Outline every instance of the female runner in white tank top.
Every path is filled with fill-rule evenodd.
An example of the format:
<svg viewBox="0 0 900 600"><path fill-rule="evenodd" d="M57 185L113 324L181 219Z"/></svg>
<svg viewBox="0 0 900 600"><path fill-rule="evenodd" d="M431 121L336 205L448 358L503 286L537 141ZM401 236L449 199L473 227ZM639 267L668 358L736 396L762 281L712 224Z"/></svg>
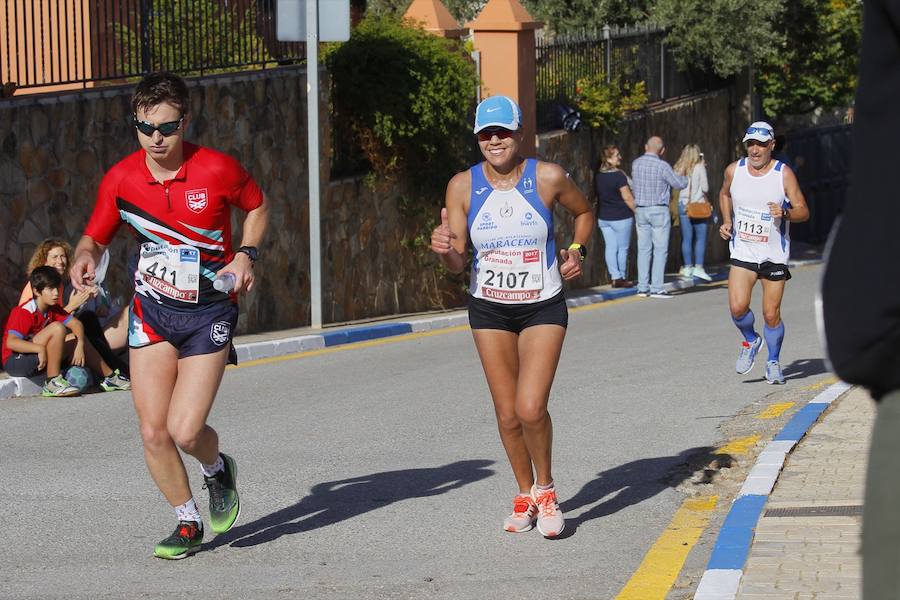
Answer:
<svg viewBox="0 0 900 600"><path fill-rule="evenodd" d="M432 233L432 248L451 272L458 273L465 269L467 245L471 242L473 253L469 308L470 324L494 403L500 435L518 485L512 512L504 521L503 528L511 532L529 531L536 521L540 534L552 538L563 532L564 519L558 503L551 468L552 422L546 407L566 331L567 313L561 282L581 277L585 245L592 235L594 216L587 199L559 165L521 157L519 152L522 142L521 111L509 97L496 96L485 99L476 110L475 130L484 161L450 179L440 225ZM552 214L557 202L575 215L575 238L567 250L555 248Z"/></svg>

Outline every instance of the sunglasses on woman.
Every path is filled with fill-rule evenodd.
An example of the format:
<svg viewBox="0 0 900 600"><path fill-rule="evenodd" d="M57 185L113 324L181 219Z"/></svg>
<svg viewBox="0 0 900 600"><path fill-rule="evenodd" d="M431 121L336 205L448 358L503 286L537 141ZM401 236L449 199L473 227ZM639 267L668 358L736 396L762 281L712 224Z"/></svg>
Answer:
<svg viewBox="0 0 900 600"><path fill-rule="evenodd" d="M515 132L511 130L500 127L494 127L481 130L477 134L479 141L484 142L490 141L495 135L501 140L503 140L513 136Z"/></svg>
<svg viewBox="0 0 900 600"><path fill-rule="evenodd" d="M133 117L133 124L140 132L149 137L152 136L155 131L159 131L164 137L172 136L181 126L184 118L183 114L177 121L173 121L162 123L156 126L146 121L140 121L135 117Z"/></svg>

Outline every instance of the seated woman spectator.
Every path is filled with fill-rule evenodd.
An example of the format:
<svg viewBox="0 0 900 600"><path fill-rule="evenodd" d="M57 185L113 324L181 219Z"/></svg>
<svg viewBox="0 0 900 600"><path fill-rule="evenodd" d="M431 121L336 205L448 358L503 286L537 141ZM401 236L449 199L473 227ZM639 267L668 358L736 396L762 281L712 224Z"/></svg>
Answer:
<svg viewBox="0 0 900 600"><path fill-rule="evenodd" d="M32 273L38 266L50 266L57 270L62 278L57 303L61 307L68 313L72 314L88 301L96 292L92 289L87 289L82 292L74 292L71 288L67 290L65 284L68 279L68 267L71 261L71 246L65 241L53 238L47 238L35 250L27 267L27 274ZM17 305L21 305L33 298L33 290L30 282L26 282ZM67 299L67 291L72 291Z"/></svg>
<svg viewBox="0 0 900 600"><path fill-rule="evenodd" d="M127 329L128 311L124 310L116 314L110 312L109 294L102 286L102 281L79 292L68 283L68 268L71 261L71 246L63 240L49 237L36 248L28 265L28 274L40 266L51 266L60 274L62 282L60 286L57 303L65 312L77 316L84 326L86 335L106 363L126 377L128 372L128 365L117 353L127 345ZM19 301L20 306L33 298L33 291L29 281L22 291Z"/></svg>
<svg viewBox="0 0 900 600"><path fill-rule="evenodd" d="M706 166L699 148L696 144L688 144L684 148L674 167L675 173L689 177L689 185L680 191L678 203L682 234L682 248L683 266L679 274L688 278L695 277L711 282L711 278L703 268L708 226L712 212L707 197L709 187ZM689 204L697 206L701 203L705 204L710 216L701 218L692 217L688 214Z"/></svg>
<svg viewBox="0 0 900 600"><path fill-rule="evenodd" d="M627 258L634 222L635 203L627 176L619 167L623 161L619 150L615 145L607 145L601 150L600 167L594 178L594 186L598 207L598 224L605 242L605 261L614 288L629 288L634 286L634 282L626 279L627 267Z"/></svg>

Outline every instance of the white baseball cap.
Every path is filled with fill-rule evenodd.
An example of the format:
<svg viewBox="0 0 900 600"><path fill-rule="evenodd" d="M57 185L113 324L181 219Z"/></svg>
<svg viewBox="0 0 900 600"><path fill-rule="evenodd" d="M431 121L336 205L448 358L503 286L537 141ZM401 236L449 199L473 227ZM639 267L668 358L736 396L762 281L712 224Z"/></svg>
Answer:
<svg viewBox="0 0 900 600"><path fill-rule="evenodd" d="M746 131L741 143L745 143L749 140L755 140L765 143L774 139L774 128L769 123L762 121L758 121L751 124Z"/></svg>

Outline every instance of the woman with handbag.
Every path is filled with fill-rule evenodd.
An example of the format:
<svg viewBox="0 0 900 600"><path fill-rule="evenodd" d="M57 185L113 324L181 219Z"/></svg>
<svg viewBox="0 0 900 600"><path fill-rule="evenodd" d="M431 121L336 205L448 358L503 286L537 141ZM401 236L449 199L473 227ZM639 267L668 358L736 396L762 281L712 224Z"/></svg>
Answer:
<svg viewBox="0 0 900 600"><path fill-rule="evenodd" d="M711 281L711 277L706 272L703 267L708 225L713 212L713 208L707 197L709 187L706 167L703 155L696 144L689 144L684 147L678 160L674 166L675 173L689 177L689 185L680 191L678 204L682 233L682 246L683 266L679 274L683 277L696 277L706 281Z"/></svg>

